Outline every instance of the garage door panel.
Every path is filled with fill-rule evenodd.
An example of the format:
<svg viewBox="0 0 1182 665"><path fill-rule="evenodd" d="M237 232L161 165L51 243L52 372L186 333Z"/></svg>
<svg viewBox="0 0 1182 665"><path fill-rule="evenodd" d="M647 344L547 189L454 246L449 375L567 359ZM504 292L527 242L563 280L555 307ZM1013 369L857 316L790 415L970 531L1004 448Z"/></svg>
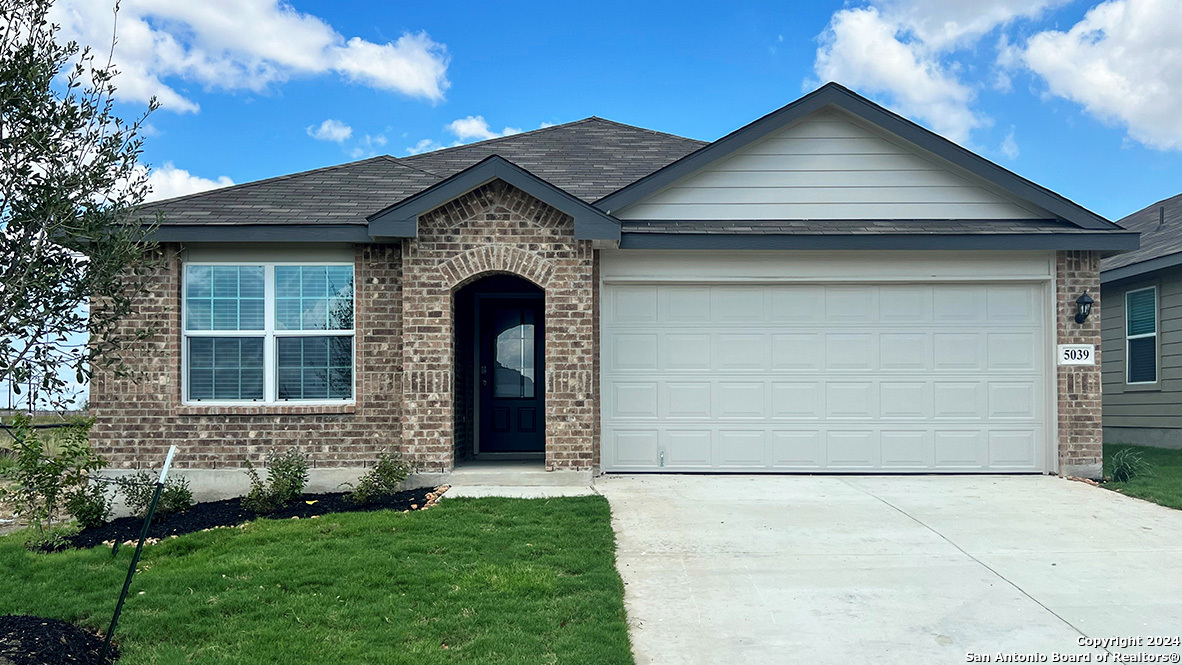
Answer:
<svg viewBox="0 0 1182 665"><path fill-rule="evenodd" d="M718 444L714 449L714 455L715 465L722 468L759 468L766 467L766 432L761 429L757 430L735 429L719 429L717 433L717 440Z"/></svg>
<svg viewBox="0 0 1182 665"><path fill-rule="evenodd" d="M671 381L664 384L666 398L662 403L662 416L671 419L694 419L709 418L713 416L712 401L712 384L708 381Z"/></svg>
<svg viewBox="0 0 1182 665"><path fill-rule="evenodd" d="M765 401L765 384L761 382L742 382L720 381L715 384L715 389L717 396L715 417L722 419L747 418L764 418L767 408Z"/></svg>
<svg viewBox="0 0 1182 665"><path fill-rule="evenodd" d="M852 285L850 286L830 286L825 288L825 321L833 323L866 322L875 322L878 317L878 286Z"/></svg>
<svg viewBox="0 0 1182 665"><path fill-rule="evenodd" d="M877 366L877 349L874 343L875 336L871 333L827 333L825 354L826 362L826 368L832 370L872 370Z"/></svg>
<svg viewBox="0 0 1182 665"><path fill-rule="evenodd" d="M930 335L918 332L884 332L879 334L879 367L884 370L924 370L929 369L931 359L930 344Z"/></svg>
<svg viewBox="0 0 1182 665"><path fill-rule="evenodd" d="M813 381L809 382L773 382L771 392L771 408L770 417L776 419L819 419L823 416L824 394L821 382Z"/></svg>
<svg viewBox="0 0 1182 665"><path fill-rule="evenodd" d="M869 381L859 382L851 382L829 381L826 385L826 418L831 419L853 418L858 419L869 419L876 416L877 412L874 387L874 383Z"/></svg>
<svg viewBox="0 0 1182 665"><path fill-rule="evenodd" d="M665 433L666 464L672 468L684 467L689 468L702 468L707 469L713 466L712 432L708 429L698 430L679 430L670 430Z"/></svg>
<svg viewBox="0 0 1182 665"><path fill-rule="evenodd" d="M771 335L772 352L771 357L771 369L776 370L818 370L822 368L824 359L822 336L820 333L784 333Z"/></svg>
<svg viewBox="0 0 1182 665"><path fill-rule="evenodd" d="M609 402L612 416L618 418L647 418L656 419L658 415L658 382L621 382L612 383L609 389L610 398Z"/></svg>
<svg viewBox="0 0 1182 665"><path fill-rule="evenodd" d="M988 432L989 466L996 468L1026 468L1035 463L1037 451L1037 437L1034 431L1030 430L995 431Z"/></svg>
<svg viewBox="0 0 1182 665"><path fill-rule="evenodd" d="M609 285L604 291L604 466L608 470L997 471L1039 471L1046 462L1047 379L1042 286L1032 284L807 285L629 285L618 305L618 286Z"/></svg>
<svg viewBox="0 0 1182 665"><path fill-rule="evenodd" d="M878 467L877 440L877 432L870 430L829 430L826 436L826 459L828 467L839 469L843 467L861 469Z"/></svg>
<svg viewBox="0 0 1182 665"><path fill-rule="evenodd" d="M987 335L987 369L1001 369L1034 370L1035 366L1034 345L1035 347L1034 333L1028 333L1006 332L1007 333L991 333Z"/></svg>
<svg viewBox="0 0 1182 665"><path fill-rule="evenodd" d="M707 334L665 333L663 337L665 356L661 366L666 369L677 370L710 369L712 365L712 345L711 336Z"/></svg>
<svg viewBox="0 0 1182 665"><path fill-rule="evenodd" d="M922 419L930 417L932 410L932 388L930 383L925 381L882 381L879 385L879 417L885 419Z"/></svg>
<svg viewBox="0 0 1182 665"><path fill-rule="evenodd" d="M922 430L887 430L880 433L882 463L882 467L901 469L925 469L932 465L931 437L929 432Z"/></svg>
<svg viewBox="0 0 1182 665"><path fill-rule="evenodd" d="M823 431L815 430L795 430L785 431L775 430L771 432L772 448L772 455L771 462L773 467L784 468L818 469L824 465Z"/></svg>
<svg viewBox="0 0 1182 665"><path fill-rule="evenodd" d="M985 461L982 457L982 446L983 432L979 430L936 430L933 435L934 439L934 466L948 468L975 469L985 467Z"/></svg>

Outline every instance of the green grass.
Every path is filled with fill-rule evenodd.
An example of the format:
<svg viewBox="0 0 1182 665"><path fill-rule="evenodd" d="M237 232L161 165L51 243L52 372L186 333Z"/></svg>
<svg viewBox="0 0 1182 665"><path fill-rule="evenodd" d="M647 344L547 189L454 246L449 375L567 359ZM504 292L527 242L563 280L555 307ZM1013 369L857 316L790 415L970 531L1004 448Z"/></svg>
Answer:
<svg viewBox="0 0 1182 665"><path fill-rule="evenodd" d="M119 664L222 663L444 664L455 663L632 663L608 504L601 496L538 500L506 499L446 499L429 511L405 513L380 512L327 515L314 520L259 520L243 528L191 534L146 548L117 632L125 654ZM0 538L0 612L50 616L105 630L132 554L125 547L113 561L107 548L39 555L24 550L22 533Z"/></svg>
<svg viewBox="0 0 1182 665"><path fill-rule="evenodd" d="M1151 466L1151 475L1143 475L1122 483L1114 482L1105 483L1104 487L1115 490L1127 495L1143 499L1176 509L1182 509L1182 450L1175 450L1144 446L1138 446L1123 444L1104 444L1105 477L1111 477L1110 460L1115 453L1123 449L1133 449L1140 453Z"/></svg>

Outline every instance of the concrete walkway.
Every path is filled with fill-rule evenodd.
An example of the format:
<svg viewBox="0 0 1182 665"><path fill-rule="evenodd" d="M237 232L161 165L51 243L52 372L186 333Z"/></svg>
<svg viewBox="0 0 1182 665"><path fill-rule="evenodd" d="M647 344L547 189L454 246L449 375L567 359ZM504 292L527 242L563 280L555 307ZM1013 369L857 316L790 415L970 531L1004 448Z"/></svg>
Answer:
<svg viewBox="0 0 1182 665"><path fill-rule="evenodd" d="M1043 653L1050 661L1053 652L1103 656L1103 649L1079 646L1080 637L1182 636L1182 513L1076 482L1043 476L866 477L637 475L601 477L595 484L612 505L634 649L638 664L717 663L965 663L969 654ZM1124 653L1182 653L1182 647L1125 648Z"/></svg>

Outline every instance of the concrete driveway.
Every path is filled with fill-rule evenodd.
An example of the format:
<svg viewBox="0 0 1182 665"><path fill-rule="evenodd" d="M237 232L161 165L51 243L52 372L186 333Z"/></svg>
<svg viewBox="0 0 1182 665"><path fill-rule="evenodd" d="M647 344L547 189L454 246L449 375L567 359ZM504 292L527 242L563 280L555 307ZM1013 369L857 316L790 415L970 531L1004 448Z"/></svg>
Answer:
<svg viewBox="0 0 1182 665"><path fill-rule="evenodd" d="M855 476L608 476L595 483L612 505L634 648L638 663L965 663L971 654L1037 654L1070 653L1103 659L1106 649L1080 646L1080 638L1182 636L1182 513L1077 482L1042 476L860 477ZM1106 647L1111 653L1182 653L1182 646Z"/></svg>

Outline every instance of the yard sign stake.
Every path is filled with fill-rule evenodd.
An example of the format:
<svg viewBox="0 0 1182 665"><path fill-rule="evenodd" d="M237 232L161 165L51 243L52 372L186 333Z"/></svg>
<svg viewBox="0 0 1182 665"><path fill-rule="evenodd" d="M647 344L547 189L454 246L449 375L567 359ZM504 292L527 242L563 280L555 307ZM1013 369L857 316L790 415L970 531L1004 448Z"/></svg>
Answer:
<svg viewBox="0 0 1182 665"><path fill-rule="evenodd" d="M151 523L167 477L168 472L176 450L176 446L172 445L169 450L158 481L155 484L155 491L142 528L139 540L130 565L121 593L105 638L99 661L100 665L106 663L113 635L134 575L148 532Z"/></svg>

